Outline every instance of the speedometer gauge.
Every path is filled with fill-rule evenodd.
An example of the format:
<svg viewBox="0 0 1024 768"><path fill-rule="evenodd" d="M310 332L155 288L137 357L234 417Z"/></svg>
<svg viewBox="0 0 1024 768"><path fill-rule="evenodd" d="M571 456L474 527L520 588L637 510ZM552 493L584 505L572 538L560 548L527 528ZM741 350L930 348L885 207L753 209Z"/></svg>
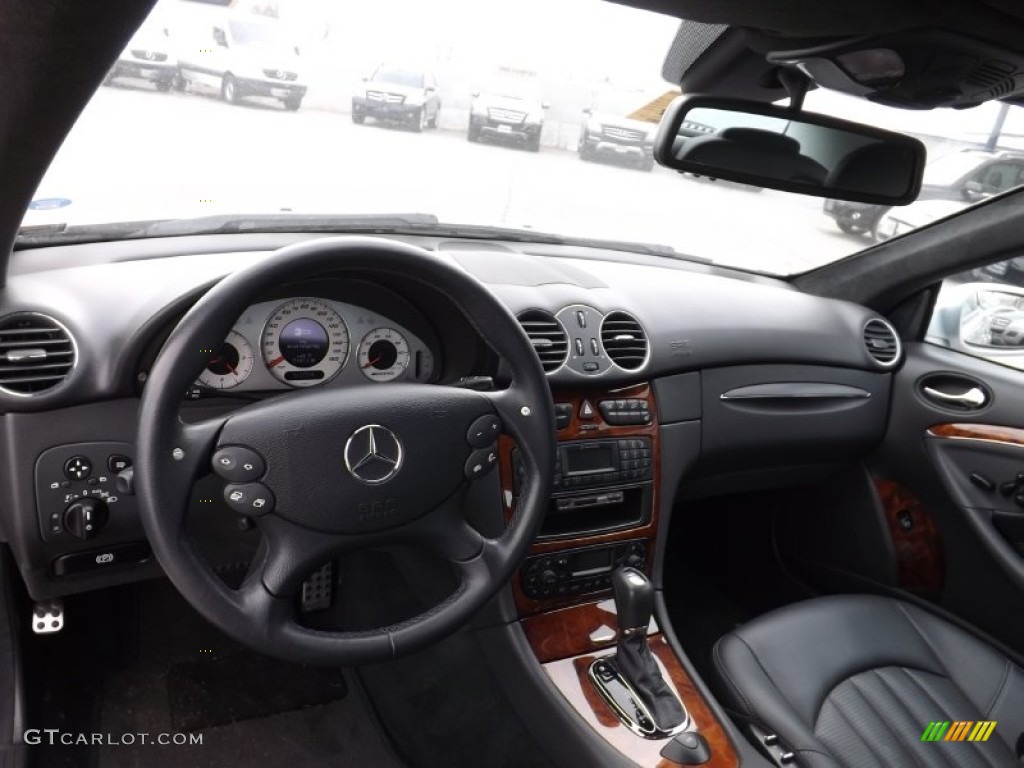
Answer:
<svg viewBox="0 0 1024 768"><path fill-rule="evenodd" d="M254 365L254 352L248 341L239 332L231 331L219 348L213 350L206 367L198 379L199 384L214 389L230 389L242 383L250 374Z"/></svg>
<svg viewBox="0 0 1024 768"><path fill-rule="evenodd" d="M349 350L349 333L341 315L327 302L311 298L291 299L274 310L264 328L262 339L262 355L268 370L279 380L293 387L313 386L330 380L343 369Z"/></svg>
<svg viewBox="0 0 1024 768"><path fill-rule="evenodd" d="M382 382L397 379L405 374L411 361L410 349L407 340L396 330L389 328L378 328L367 334L360 343L358 351L358 364L364 375L374 381Z"/></svg>

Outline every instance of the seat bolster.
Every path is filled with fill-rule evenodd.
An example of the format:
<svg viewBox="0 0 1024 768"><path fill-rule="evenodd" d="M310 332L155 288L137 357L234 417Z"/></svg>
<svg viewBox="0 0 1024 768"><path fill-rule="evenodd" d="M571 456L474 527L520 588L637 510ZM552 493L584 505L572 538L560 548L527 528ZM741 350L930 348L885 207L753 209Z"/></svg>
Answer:
<svg viewBox="0 0 1024 768"><path fill-rule="evenodd" d="M801 764L815 768L838 768L825 747L814 735L812 726L802 720L766 673L751 649L739 635L733 633L719 640L713 651L714 665L721 682L720 688L725 694L726 706L767 731L777 734L786 749L802 754Z"/></svg>

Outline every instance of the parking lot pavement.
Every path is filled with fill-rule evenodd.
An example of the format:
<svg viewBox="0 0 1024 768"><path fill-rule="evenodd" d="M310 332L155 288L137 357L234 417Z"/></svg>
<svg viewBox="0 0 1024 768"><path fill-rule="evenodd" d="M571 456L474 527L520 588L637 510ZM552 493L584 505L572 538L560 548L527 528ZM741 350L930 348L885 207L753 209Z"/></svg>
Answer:
<svg viewBox="0 0 1024 768"><path fill-rule="evenodd" d="M213 97L118 87L101 87L51 168L36 197L67 197L73 204L52 214L73 222L288 210L318 213L433 213L444 222L524 227L543 232L670 245L678 251L751 269L784 273L802 271L868 246L868 240L841 234L823 213L818 199L686 177L659 167L650 172L580 160L576 152L546 148L538 153L485 143L473 144L459 131L428 131L422 134L374 124L354 125L347 114L306 109L289 113L270 103L231 106Z"/></svg>

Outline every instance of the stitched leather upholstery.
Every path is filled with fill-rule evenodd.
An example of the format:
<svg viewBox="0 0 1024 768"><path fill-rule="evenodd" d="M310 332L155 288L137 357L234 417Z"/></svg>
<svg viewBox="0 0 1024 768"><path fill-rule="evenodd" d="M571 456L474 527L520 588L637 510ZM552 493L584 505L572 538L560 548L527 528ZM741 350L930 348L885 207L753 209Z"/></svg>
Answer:
<svg viewBox="0 0 1024 768"><path fill-rule="evenodd" d="M998 652L965 631L913 605L872 595L817 598L764 615L719 640L713 652L727 705L780 737L781 742L796 753L800 764L817 768L889 768L905 766L1021 768L1016 756L1017 743L1024 731L1024 672ZM996 720L998 724L987 742L921 742L921 736L931 721L960 721Z"/></svg>

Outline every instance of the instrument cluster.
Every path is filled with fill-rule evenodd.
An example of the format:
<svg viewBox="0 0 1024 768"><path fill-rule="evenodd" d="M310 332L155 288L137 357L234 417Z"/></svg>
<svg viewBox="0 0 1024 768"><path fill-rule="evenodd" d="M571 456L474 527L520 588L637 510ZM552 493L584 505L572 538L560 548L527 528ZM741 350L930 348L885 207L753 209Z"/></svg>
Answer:
<svg viewBox="0 0 1024 768"><path fill-rule="evenodd" d="M409 329L373 311L340 301L309 297L255 303L245 311L219 347L213 350L196 384L198 394L211 391L251 391L396 381L430 382L435 374L435 357L428 345Z"/></svg>

